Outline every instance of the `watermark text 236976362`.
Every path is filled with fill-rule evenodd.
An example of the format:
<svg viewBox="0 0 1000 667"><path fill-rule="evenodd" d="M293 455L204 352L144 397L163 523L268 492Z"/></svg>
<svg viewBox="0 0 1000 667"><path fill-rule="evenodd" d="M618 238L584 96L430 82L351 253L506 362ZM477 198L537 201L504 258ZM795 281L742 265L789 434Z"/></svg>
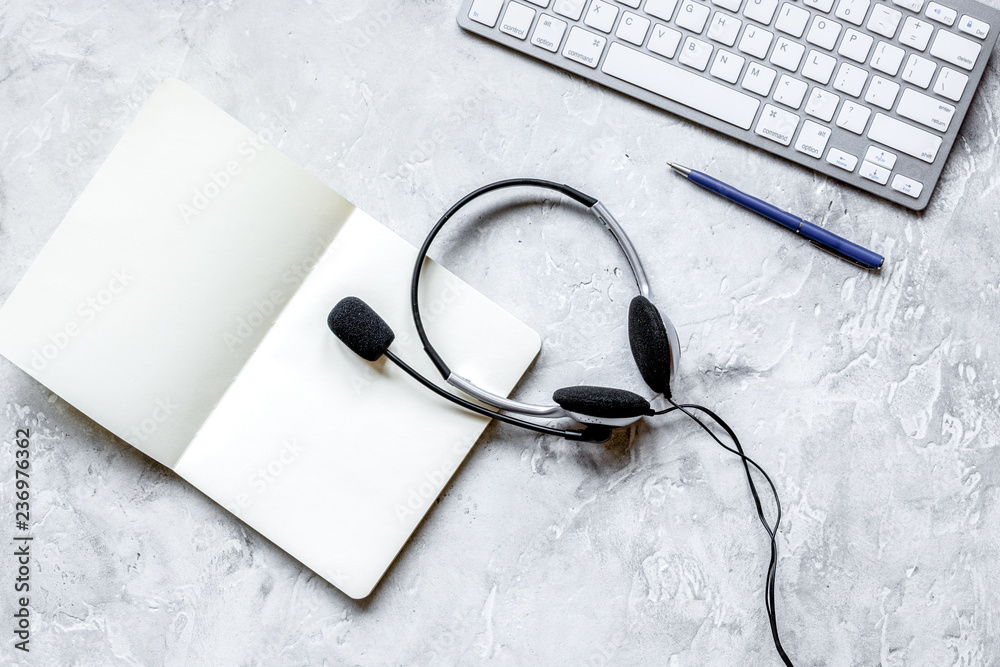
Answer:
<svg viewBox="0 0 1000 667"><path fill-rule="evenodd" d="M16 597L15 602L14 625L15 649L29 652L30 633L29 600L31 570L30 565L31 554L30 547L32 536L27 534L30 528L30 475L31 471L30 452L30 429L18 429L15 434L14 485L15 489L14 498L15 507L13 540L15 545L13 555L16 560L14 588Z"/></svg>

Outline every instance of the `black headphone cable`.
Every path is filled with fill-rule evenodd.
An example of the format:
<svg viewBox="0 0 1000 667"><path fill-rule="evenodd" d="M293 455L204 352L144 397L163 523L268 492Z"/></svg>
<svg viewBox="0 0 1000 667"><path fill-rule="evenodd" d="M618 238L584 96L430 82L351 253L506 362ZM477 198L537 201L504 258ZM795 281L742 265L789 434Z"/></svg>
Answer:
<svg viewBox="0 0 1000 667"><path fill-rule="evenodd" d="M748 483L759 519L770 539L770 557L765 586L765 606L775 647L784 664L789 667L794 667L782 645L778 634L775 604L775 587L777 560L776 534L781 520L781 507L776 488L770 477L759 464L746 455L738 438L730 426L720 417L706 407L694 404L678 404L671 397L665 399L673 406L656 412L657 415L666 414L676 410L685 414L696 423L722 447L728 451L739 456L743 464ZM773 527L767 522L760 497L751 473L750 466L756 468L768 483L773 496L776 508L776 517ZM735 445L735 449L726 445L718 437L705 423L689 411L697 410L706 414L727 433Z"/></svg>

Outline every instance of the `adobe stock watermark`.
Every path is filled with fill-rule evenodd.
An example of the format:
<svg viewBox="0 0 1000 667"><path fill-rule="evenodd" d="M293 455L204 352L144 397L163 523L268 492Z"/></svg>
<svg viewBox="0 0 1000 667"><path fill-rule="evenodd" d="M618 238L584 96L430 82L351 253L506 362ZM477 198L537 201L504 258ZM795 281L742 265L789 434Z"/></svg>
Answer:
<svg viewBox="0 0 1000 667"><path fill-rule="evenodd" d="M606 119L600 135L596 136L591 136L581 148L573 160L573 166L577 169L583 169L596 163L603 156L610 146L621 144L621 131L610 120Z"/></svg>
<svg viewBox="0 0 1000 667"><path fill-rule="evenodd" d="M31 580L32 542L34 538L30 533L32 527L31 506L33 486L31 480L33 469L31 449L31 429L27 427L15 430L13 505L15 511L13 540L14 574L13 588L16 610L13 614L14 636L14 649L30 653L31 629Z"/></svg>
<svg viewBox="0 0 1000 667"><path fill-rule="evenodd" d="M623 630L618 630L613 633L611 637L597 648L584 664L588 667L604 667L617 664L614 660L615 656L626 643L629 636L627 632Z"/></svg>
<svg viewBox="0 0 1000 667"><path fill-rule="evenodd" d="M427 135L416 140L408 154L397 166L395 175L403 179L415 174L416 166L432 158L441 146L447 143L451 135L448 130L459 128L469 120L481 118L483 111L483 99L496 98L497 84L488 80L483 82L484 91L477 95L470 95L448 108L440 116L443 122L431 130Z"/></svg>
<svg viewBox="0 0 1000 667"><path fill-rule="evenodd" d="M87 325L97 319L99 315L109 309L132 282L134 278L126 267L113 272L105 285L95 293L81 301L76 308L76 318L70 320L60 329L49 334L46 342L32 351L31 366L37 370L43 370L63 352L68 348L72 341L84 331Z"/></svg>
<svg viewBox="0 0 1000 667"><path fill-rule="evenodd" d="M407 4L402 0L394 0L386 5L372 12L365 13L365 17L360 25L355 25L348 39L342 41L341 51L343 59L353 62L362 57L364 52L388 27L392 22L394 17L401 13Z"/></svg>
<svg viewBox="0 0 1000 667"><path fill-rule="evenodd" d="M186 224L196 219L210 207L213 201L217 200L250 165L261 152L274 144L274 139L287 125L287 117L280 112L276 112L270 123L262 129L246 137L236 148L231 158L209 170L204 181L193 189L191 196L186 200L178 203L178 210L181 218Z"/></svg>
<svg viewBox="0 0 1000 667"><path fill-rule="evenodd" d="M462 636L474 632L474 628L463 614L456 608L448 625L443 632L429 642L431 664L438 664L446 659L446 653L453 650L457 647Z"/></svg>
<svg viewBox="0 0 1000 667"><path fill-rule="evenodd" d="M42 8L34 10L11 38L16 45L34 40L43 26L51 22L51 16L59 6L54 2L48 2ZM31 5L25 5L27 8Z"/></svg>
<svg viewBox="0 0 1000 667"><path fill-rule="evenodd" d="M89 127L82 135L74 141L64 160L65 167L75 168L90 158L122 121L134 117L151 94L164 79L170 76L172 72L161 63L157 63L149 70L145 71L133 85L126 96L112 105L108 113L94 126Z"/></svg>
<svg viewBox="0 0 1000 667"><path fill-rule="evenodd" d="M229 352L235 352L251 339L259 329L273 322L277 314L319 262L329 246L329 242L320 237L316 237L309 253L292 264L280 277L281 286L272 290L259 299L255 299L250 309L238 318L232 328L223 333L223 340Z"/></svg>
<svg viewBox="0 0 1000 667"><path fill-rule="evenodd" d="M239 517L240 511L250 507L256 499L265 494L272 485L289 469L296 463L305 452L305 448L293 437L284 439L275 453L246 478L243 490L237 493L232 502L224 507Z"/></svg>
<svg viewBox="0 0 1000 667"><path fill-rule="evenodd" d="M393 509L399 522L405 524L419 518L440 493L469 450L469 444L463 440L456 440L448 446L444 459L441 464L425 472L421 481L407 489L405 497L398 499L393 505Z"/></svg>
<svg viewBox="0 0 1000 667"><path fill-rule="evenodd" d="M593 309L578 323L574 322L573 326L564 328L559 335L559 347L567 350L594 349L595 340L602 340L607 338L609 332L613 331L614 327L609 316L605 311Z"/></svg>
<svg viewBox="0 0 1000 667"><path fill-rule="evenodd" d="M170 397L154 399L152 410L142 420L127 431L127 435L139 442L146 442L148 438L158 431L162 424L168 421L173 414L179 409L180 405Z"/></svg>

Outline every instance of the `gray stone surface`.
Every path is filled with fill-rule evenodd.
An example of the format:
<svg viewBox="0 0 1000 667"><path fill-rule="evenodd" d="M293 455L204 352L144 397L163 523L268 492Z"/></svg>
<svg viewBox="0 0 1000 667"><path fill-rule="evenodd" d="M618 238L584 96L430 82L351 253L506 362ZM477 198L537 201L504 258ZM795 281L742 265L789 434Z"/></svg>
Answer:
<svg viewBox="0 0 1000 667"><path fill-rule="evenodd" d="M916 215L461 33L454 21L458 2L90 2L68 1L0 4L0 301L6 298L158 81L177 75L252 128L269 130L278 148L413 243L458 195L494 179L530 174L571 183L605 200L641 248L658 302L672 314L685 350L675 395L715 408L735 426L750 451L774 477L786 512L779 541L778 612L785 644L798 665L976 665L1000 662L998 361L1000 178L1000 60L994 58L928 211ZM7 362L0 359L1 542L13 536L13 434L23 424L34 429L32 653L13 654L14 557L4 556L0 570L3 661L27 665L692 665L777 664L762 606L767 547L736 460L679 418L649 420L603 446L581 446L492 425L371 598L351 601L172 474L108 434ZM578 382L642 387L626 351L625 308L632 293L626 266L602 231L583 215L525 198L500 218L445 235L438 259L542 333L543 354L516 394L526 399ZM862 272L667 173L666 160L706 170L887 255L880 275Z"/></svg>

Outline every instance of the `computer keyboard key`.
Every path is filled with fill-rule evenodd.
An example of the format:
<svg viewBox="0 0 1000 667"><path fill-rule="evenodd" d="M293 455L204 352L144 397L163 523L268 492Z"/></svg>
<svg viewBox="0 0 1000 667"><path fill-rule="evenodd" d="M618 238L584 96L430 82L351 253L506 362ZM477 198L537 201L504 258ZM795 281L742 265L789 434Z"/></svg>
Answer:
<svg viewBox="0 0 1000 667"><path fill-rule="evenodd" d="M681 4L674 22L678 26L686 29L699 35L703 30L710 13L709 7L693 0L684 0Z"/></svg>
<svg viewBox="0 0 1000 667"><path fill-rule="evenodd" d="M836 59L832 57L815 50L811 50L808 55L802 69L802 75L807 78L825 85L829 83L836 65Z"/></svg>
<svg viewBox="0 0 1000 667"><path fill-rule="evenodd" d="M473 20L489 27L494 27L496 23L503 5L503 0L475 0L470 9L469 18Z"/></svg>
<svg viewBox="0 0 1000 667"><path fill-rule="evenodd" d="M928 87L936 69L936 63L915 54L911 54L903 70L902 77L904 81L925 89Z"/></svg>
<svg viewBox="0 0 1000 667"><path fill-rule="evenodd" d="M529 30L535 14L535 10L516 2L510 2L508 5L500 24L500 31L519 39L526 39Z"/></svg>
<svg viewBox="0 0 1000 667"><path fill-rule="evenodd" d="M728 86L714 82L690 71L616 43L610 46L602 68L605 73L746 130L750 129L760 105L759 101Z"/></svg>
<svg viewBox="0 0 1000 667"><path fill-rule="evenodd" d="M901 174L896 174L893 178L891 188L914 198L919 198L923 188L923 184L916 180L905 176Z"/></svg>
<svg viewBox="0 0 1000 667"><path fill-rule="evenodd" d="M686 40L679 56L678 61L699 71L703 71L706 69L712 53L713 47L708 43L689 36Z"/></svg>
<svg viewBox="0 0 1000 667"><path fill-rule="evenodd" d="M615 33L617 37L640 47L644 41L650 25L650 20L646 18L630 12L625 12L619 22L618 28Z"/></svg>
<svg viewBox="0 0 1000 667"><path fill-rule="evenodd" d="M956 111L955 107L951 105L918 92L912 89L907 89L901 97L895 113L941 132L946 132Z"/></svg>
<svg viewBox="0 0 1000 667"><path fill-rule="evenodd" d="M784 105L796 110L800 107L808 89L808 85L803 81L787 75L782 75L779 80L773 96L774 100Z"/></svg>
<svg viewBox="0 0 1000 667"><path fill-rule="evenodd" d="M682 37L680 32L662 24L657 24L654 28L646 47L651 51L667 58L673 58L676 53Z"/></svg>
<svg viewBox="0 0 1000 667"><path fill-rule="evenodd" d="M867 59L874 41L872 36L860 32L849 28L846 32L838 50L839 54L856 62L860 63L864 63Z"/></svg>
<svg viewBox="0 0 1000 667"><path fill-rule="evenodd" d="M557 51L567 26L566 22L545 14L541 14L531 38L531 41L534 45L554 53Z"/></svg>
<svg viewBox="0 0 1000 667"><path fill-rule="evenodd" d="M891 110L892 107L900 88L899 84L883 77L876 75L872 79L864 98L867 103L880 107L886 110Z"/></svg>
<svg viewBox="0 0 1000 667"><path fill-rule="evenodd" d="M790 71L796 72L805 50L804 46L798 42L794 42L784 37L779 37L776 43L769 60L771 63Z"/></svg>
<svg viewBox="0 0 1000 667"><path fill-rule="evenodd" d="M933 89L935 93L956 102L960 101L968 81L968 76L962 73L947 67L942 67Z"/></svg>
<svg viewBox="0 0 1000 667"><path fill-rule="evenodd" d="M814 18L807 36L807 41L828 50L832 50L842 29L842 25L825 17L817 15Z"/></svg>
<svg viewBox="0 0 1000 667"><path fill-rule="evenodd" d="M619 3L627 6L633 9L638 9L640 4L641 0L615 0ZM544 0L547 1L549 0Z"/></svg>
<svg viewBox="0 0 1000 667"><path fill-rule="evenodd" d="M928 6L924 16L948 26L952 26L957 15L955 10L944 6L936 2L931 2Z"/></svg>
<svg viewBox="0 0 1000 667"><path fill-rule="evenodd" d="M778 5L778 0L746 0L746 5L744 6L743 15L750 19L758 22L764 25L770 25Z"/></svg>
<svg viewBox="0 0 1000 667"><path fill-rule="evenodd" d="M646 0L644 11L649 14L664 21L670 21L677 4L677 0Z"/></svg>
<svg viewBox="0 0 1000 667"><path fill-rule="evenodd" d="M795 150L811 156L817 159L821 158L831 133L830 128L816 123L807 119L803 122L803 126L795 145Z"/></svg>
<svg viewBox="0 0 1000 667"><path fill-rule="evenodd" d="M920 51L924 51L933 33L933 26L927 22L911 16L907 18L900 33L899 38L900 43Z"/></svg>
<svg viewBox="0 0 1000 667"><path fill-rule="evenodd" d="M548 7L550 0L526 0L544 9Z"/></svg>
<svg viewBox="0 0 1000 667"><path fill-rule="evenodd" d="M985 39L988 34L990 26L985 22L974 18L964 14L960 20L959 27L961 31L971 35L980 39Z"/></svg>
<svg viewBox="0 0 1000 667"><path fill-rule="evenodd" d="M865 157L865 161L885 168L891 170L895 165L897 158L895 154L871 145L867 150Z"/></svg>
<svg viewBox="0 0 1000 667"><path fill-rule="evenodd" d="M776 71L765 66L755 63L751 63L747 68L746 73L741 83L741 87L766 97L770 94L771 87L777 74Z"/></svg>
<svg viewBox="0 0 1000 667"><path fill-rule="evenodd" d="M582 13L587 0L555 0L553 7L554 12L575 21L579 19Z"/></svg>
<svg viewBox="0 0 1000 667"><path fill-rule="evenodd" d="M837 126L859 135L863 133L871 113L871 109L860 104L849 101L846 101L842 107L836 122Z"/></svg>
<svg viewBox="0 0 1000 667"><path fill-rule="evenodd" d="M836 17L858 26L862 25L868 10L871 4L871 0L840 0L835 13Z"/></svg>
<svg viewBox="0 0 1000 667"><path fill-rule="evenodd" d="M883 144L891 149L902 152L929 163L933 162L942 143L941 137L918 128L881 113L877 113L867 134L868 138Z"/></svg>
<svg viewBox="0 0 1000 667"><path fill-rule="evenodd" d="M829 163L849 172L853 172L858 162L858 158L853 155L835 147L831 147L827 155L826 161Z"/></svg>
<svg viewBox="0 0 1000 667"><path fill-rule="evenodd" d="M713 5L726 9L732 12L738 12L740 7L742 3L742 0L711 0Z"/></svg>
<svg viewBox="0 0 1000 667"><path fill-rule="evenodd" d="M584 19L585 25L605 33L610 33L613 26L619 10L617 7L603 0L592 0L589 8Z"/></svg>
<svg viewBox="0 0 1000 667"><path fill-rule="evenodd" d="M710 71L711 75L722 80L726 81L731 84L735 84L738 80L745 62L744 58L738 55L719 48L716 52L716 56Z"/></svg>
<svg viewBox="0 0 1000 667"><path fill-rule="evenodd" d="M868 71L852 65L848 63L841 63L840 67L834 80L833 87L838 90L852 96L856 97L860 95L868 78Z"/></svg>
<svg viewBox="0 0 1000 667"><path fill-rule="evenodd" d="M755 133L783 145L788 146L791 142L799 121L799 116L795 114L782 110L770 104L766 104L755 128Z"/></svg>
<svg viewBox="0 0 1000 667"><path fill-rule="evenodd" d="M904 50L881 40L876 46L870 62L871 67L891 76L896 76L901 66L905 54Z"/></svg>
<svg viewBox="0 0 1000 667"><path fill-rule="evenodd" d="M890 39L894 37L897 29L902 19L902 13L896 10L890 8L882 4L877 4L872 11L871 15L866 25L868 30L875 33Z"/></svg>
<svg viewBox="0 0 1000 667"><path fill-rule="evenodd" d="M575 26L571 29L562 53L563 56L592 68L596 68L607 42L606 38Z"/></svg>
<svg viewBox="0 0 1000 667"><path fill-rule="evenodd" d="M708 38L730 47L734 45L737 37L742 26L742 22L738 19L722 12L716 12L711 21L707 34Z"/></svg>
<svg viewBox="0 0 1000 667"><path fill-rule="evenodd" d="M786 2L781 5L775 25L775 29L800 39L804 31L810 17L810 13L790 2Z"/></svg>
<svg viewBox="0 0 1000 667"><path fill-rule="evenodd" d="M740 51L757 58L763 59L767 53L774 36L771 32L755 26L748 25L743 34L738 47Z"/></svg>
<svg viewBox="0 0 1000 667"><path fill-rule="evenodd" d="M806 104L805 111L810 115L826 122L831 122L841 98L836 94L820 88L814 87Z"/></svg>
<svg viewBox="0 0 1000 667"><path fill-rule="evenodd" d="M892 0L892 4L908 9L919 14L923 6L923 0Z"/></svg>
<svg viewBox="0 0 1000 667"><path fill-rule="evenodd" d="M832 9L834 0L803 0L803 4L823 12L828 12Z"/></svg>
<svg viewBox="0 0 1000 667"><path fill-rule="evenodd" d="M859 175L871 181L884 185L888 183L888 179L891 172L887 169L869 162L864 161L859 171Z"/></svg>
<svg viewBox="0 0 1000 667"><path fill-rule="evenodd" d="M930 50L931 55L968 70L973 68L982 48L980 44L959 36L953 33L938 29L935 38Z"/></svg>

